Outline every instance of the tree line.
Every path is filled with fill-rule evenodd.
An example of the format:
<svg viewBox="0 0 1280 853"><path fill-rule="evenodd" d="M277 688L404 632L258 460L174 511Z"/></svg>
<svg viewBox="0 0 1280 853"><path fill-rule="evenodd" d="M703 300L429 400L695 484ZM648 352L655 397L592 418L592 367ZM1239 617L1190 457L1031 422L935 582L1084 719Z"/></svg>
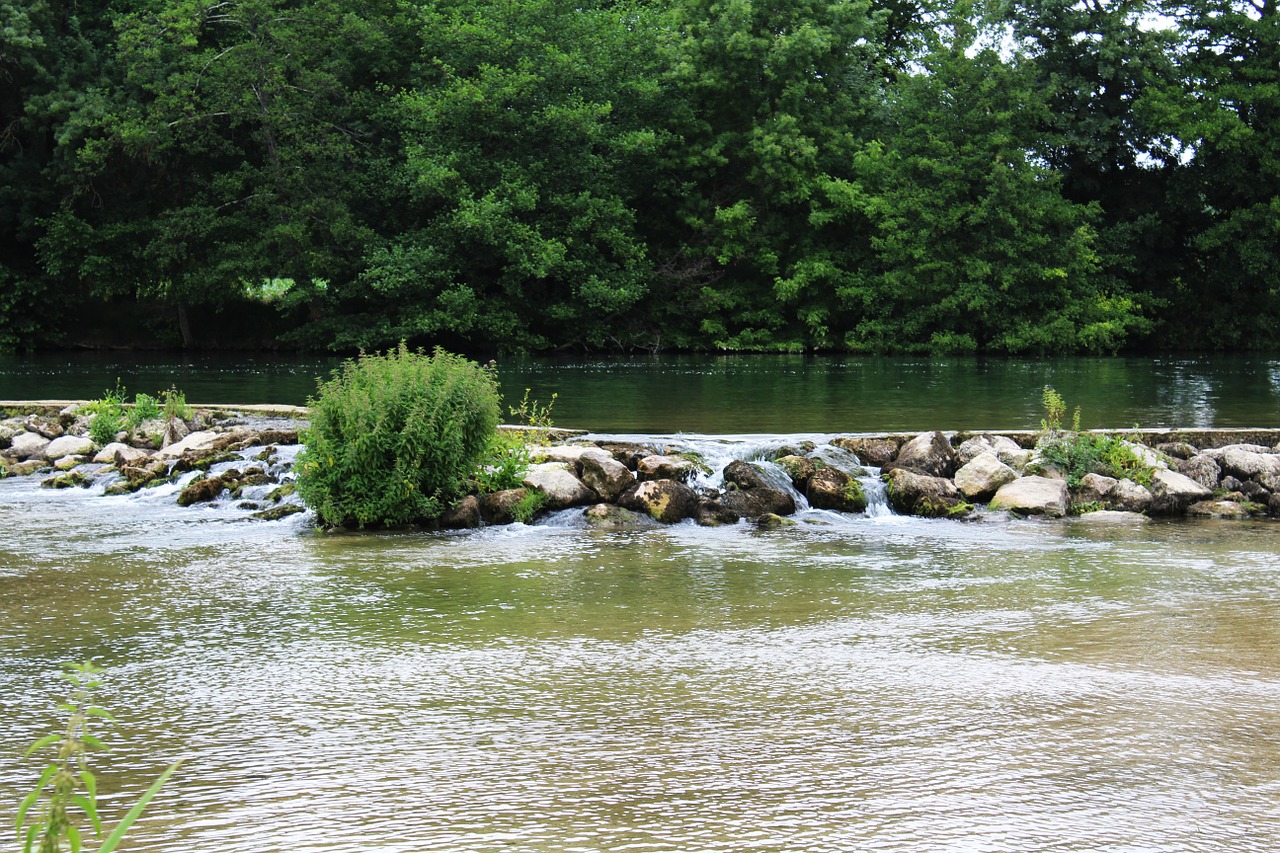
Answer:
<svg viewBox="0 0 1280 853"><path fill-rule="evenodd" d="M1280 20L1273 0L365 0L0 0L0 348L31 347L64 341L73 306L163 309L166 323L193 345L192 321L252 305L272 314L288 345L349 350L412 342L536 351L563 348L1048 354L1153 350L1274 348L1280 316Z"/></svg>

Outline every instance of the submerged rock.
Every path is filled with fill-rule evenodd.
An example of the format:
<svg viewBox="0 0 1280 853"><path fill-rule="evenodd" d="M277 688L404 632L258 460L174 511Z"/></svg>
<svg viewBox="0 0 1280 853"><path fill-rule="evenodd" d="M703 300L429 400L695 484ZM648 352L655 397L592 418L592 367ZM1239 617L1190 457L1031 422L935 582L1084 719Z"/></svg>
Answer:
<svg viewBox="0 0 1280 853"><path fill-rule="evenodd" d="M1186 514L1192 517L1215 518L1234 518L1241 519L1250 517L1251 513L1248 508L1240 503L1225 499L1201 501L1193 504L1187 508Z"/></svg>

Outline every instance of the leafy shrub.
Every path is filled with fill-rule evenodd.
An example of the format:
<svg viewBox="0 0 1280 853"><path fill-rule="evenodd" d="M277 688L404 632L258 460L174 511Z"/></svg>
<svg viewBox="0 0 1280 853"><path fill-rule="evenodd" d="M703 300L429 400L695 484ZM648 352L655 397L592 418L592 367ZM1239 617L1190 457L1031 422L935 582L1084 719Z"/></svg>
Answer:
<svg viewBox="0 0 1280 853"><path fill-rule="evenodd" d="M140 393L135 396L135 404L128 414L129 429L134 429L142 422L160 417L161 413L159 402L156 398L144 393Z"/></svg>
<svg viewBox="0 0 1280 853"><path fill-rule="evenodd" d="M486 447L472 478L479 492L490 493L520 487L532 458L532 448L526 436L512 432L496 432Z"/></svg>
<svg viewBox="0 0 1280 853"><path fill-rule="evenodd" d="M172 386L167 390L160 393L163 400L163 414L166 420L175 418L179 420L187 420L191 418L193 413L185 398L185 393Z"/></svg>
<svg viewBox="0 0 1280 853"><path fill-rule="evenodd" d="M338 526L388 526L412 523L440 515L445 502L462 495L467 481L491 442L499 415L497 383L492 372L468 360L438 349L430 356L401 344L399 349L346 361L328 382L320 384L318 397L310 400L311 424L303 437L305 447L299 458L298 492L324 524Z"/></svg>
<svg viewBox="0 0 1280 853"><path fill-rule="evenodd" d="M80 409L94 416L89 424L89 437L97 444L104 445L115 440L115 436L124 428L126 417L124 406L127 392L117 379L116 389L105 391L100 399L89 401Z"/></svg>
<svg viewBox="0 0 1280 853"><path fill-rule="evenodd" d="M1045 386L1042 399L1046 410L1046 417L1042 421L1042 433L1037 443L1037 451L1040 458L1039 467L1049 465L1061 471L1072 488L1078 486L1083 476L1091 472L1118 479L1126 478L1145 486L1150 485L1155 470L1121 438L1082 432L1080 428L1080 411L1078 406L1073 415L1072 430L1061 430L1061 422L1066 409L1063 399L1051 386Z"/></svg>

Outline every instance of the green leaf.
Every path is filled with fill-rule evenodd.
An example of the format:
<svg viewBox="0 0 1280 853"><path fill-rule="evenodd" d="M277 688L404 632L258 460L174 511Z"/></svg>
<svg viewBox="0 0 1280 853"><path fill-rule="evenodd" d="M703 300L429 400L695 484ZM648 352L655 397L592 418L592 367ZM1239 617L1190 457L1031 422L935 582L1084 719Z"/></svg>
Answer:
<svg viewBox="0 0 1280 853"><path fill-rule="evenodd" d="M82 846L81 838L79 830L75 826L67 825L65 831L68 839L70 843L71 853L80 853Z"/></svg>
<svg viewBox="0 0 1280 853"><path fill-rule="evenodd" d="M43 737L34 742L23 754L24 758L28 757L34 752L59 741L62 734L52 734Z"/></svg>
<svg viewBox="0 0 1280 853"><path fill-rule="evenodd" d="M18 834L19 841L22 837L22 831L28 810L37 802L39 795L40 787L25 796L19 803L15 820L15 828Z"/></svg>
<svg viewBox="0 0 1280 853"><path fill-rule="evenodd" d="M95 834L100 836L102 832L100 821L97 812L95 801L89 797L82 795L76 795L71 799L80 807L91 822L94 827Z"/></svg>
<svg viewBox="0 0 1280 853"><path fill-rule="evenodd" d="M133 806L99 848L98 853L112 853L121 841L131 825L136 821L152 798L157 794L168 779L176 770L182 761L178 761L168 767L150 786L137 803Z"/></svg>

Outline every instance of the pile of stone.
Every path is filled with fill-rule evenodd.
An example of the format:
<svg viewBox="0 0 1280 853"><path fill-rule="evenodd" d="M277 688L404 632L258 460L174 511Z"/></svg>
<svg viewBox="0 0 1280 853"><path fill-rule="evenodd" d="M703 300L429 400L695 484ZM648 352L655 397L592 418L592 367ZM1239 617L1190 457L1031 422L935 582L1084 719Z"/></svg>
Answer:
<svg viewBox="0 0 1280 853"><path fill-rule="evenodd" d="M118 433L112 442L100 447L88 436L93 415L85 415L73 404L53 413L32 413L0 421L0 474L7 476L47 474L40 485L50 488L86 487L106 480L105 495L121 495L171 482L193 471L220 470L192 478L176 499L180 505L210 502L224 495L235 498L244 487L279 484L266 500L244 509L256 509L255 517L273 519L304 510L298 502L283 500L293 493L289 474L290 462L279 459L278 448L299 443L297 427L287 423L246 424L235 412L198 411L188 420L174 418L145 421L131 431ZM243 451L261 448L252 459L244 460Z"/></svg>
<svg viewBox="0 0 1280 853"><path fill-rule="evenodd" d="M1116 513L1234 518L1264 515L1280 516L1280 446L1241 443L1199 448L1185 441L1160 442L1154 447L1128 440L1126 446L1148 467L1144 483L1086 472L1075 486L1069 485L1064 474L1039 458L1031 434L1019 434L1022 443L1000 433L949 438L939 431L904 439L895 449L892 439L836 440L854 452L880 458L891 506L899 513L928 516L967 517L982 503L990 510L1005 510L1015 514L1059 517L1072 513L1106 513L1105 518L1114 518Z"/></svg>

